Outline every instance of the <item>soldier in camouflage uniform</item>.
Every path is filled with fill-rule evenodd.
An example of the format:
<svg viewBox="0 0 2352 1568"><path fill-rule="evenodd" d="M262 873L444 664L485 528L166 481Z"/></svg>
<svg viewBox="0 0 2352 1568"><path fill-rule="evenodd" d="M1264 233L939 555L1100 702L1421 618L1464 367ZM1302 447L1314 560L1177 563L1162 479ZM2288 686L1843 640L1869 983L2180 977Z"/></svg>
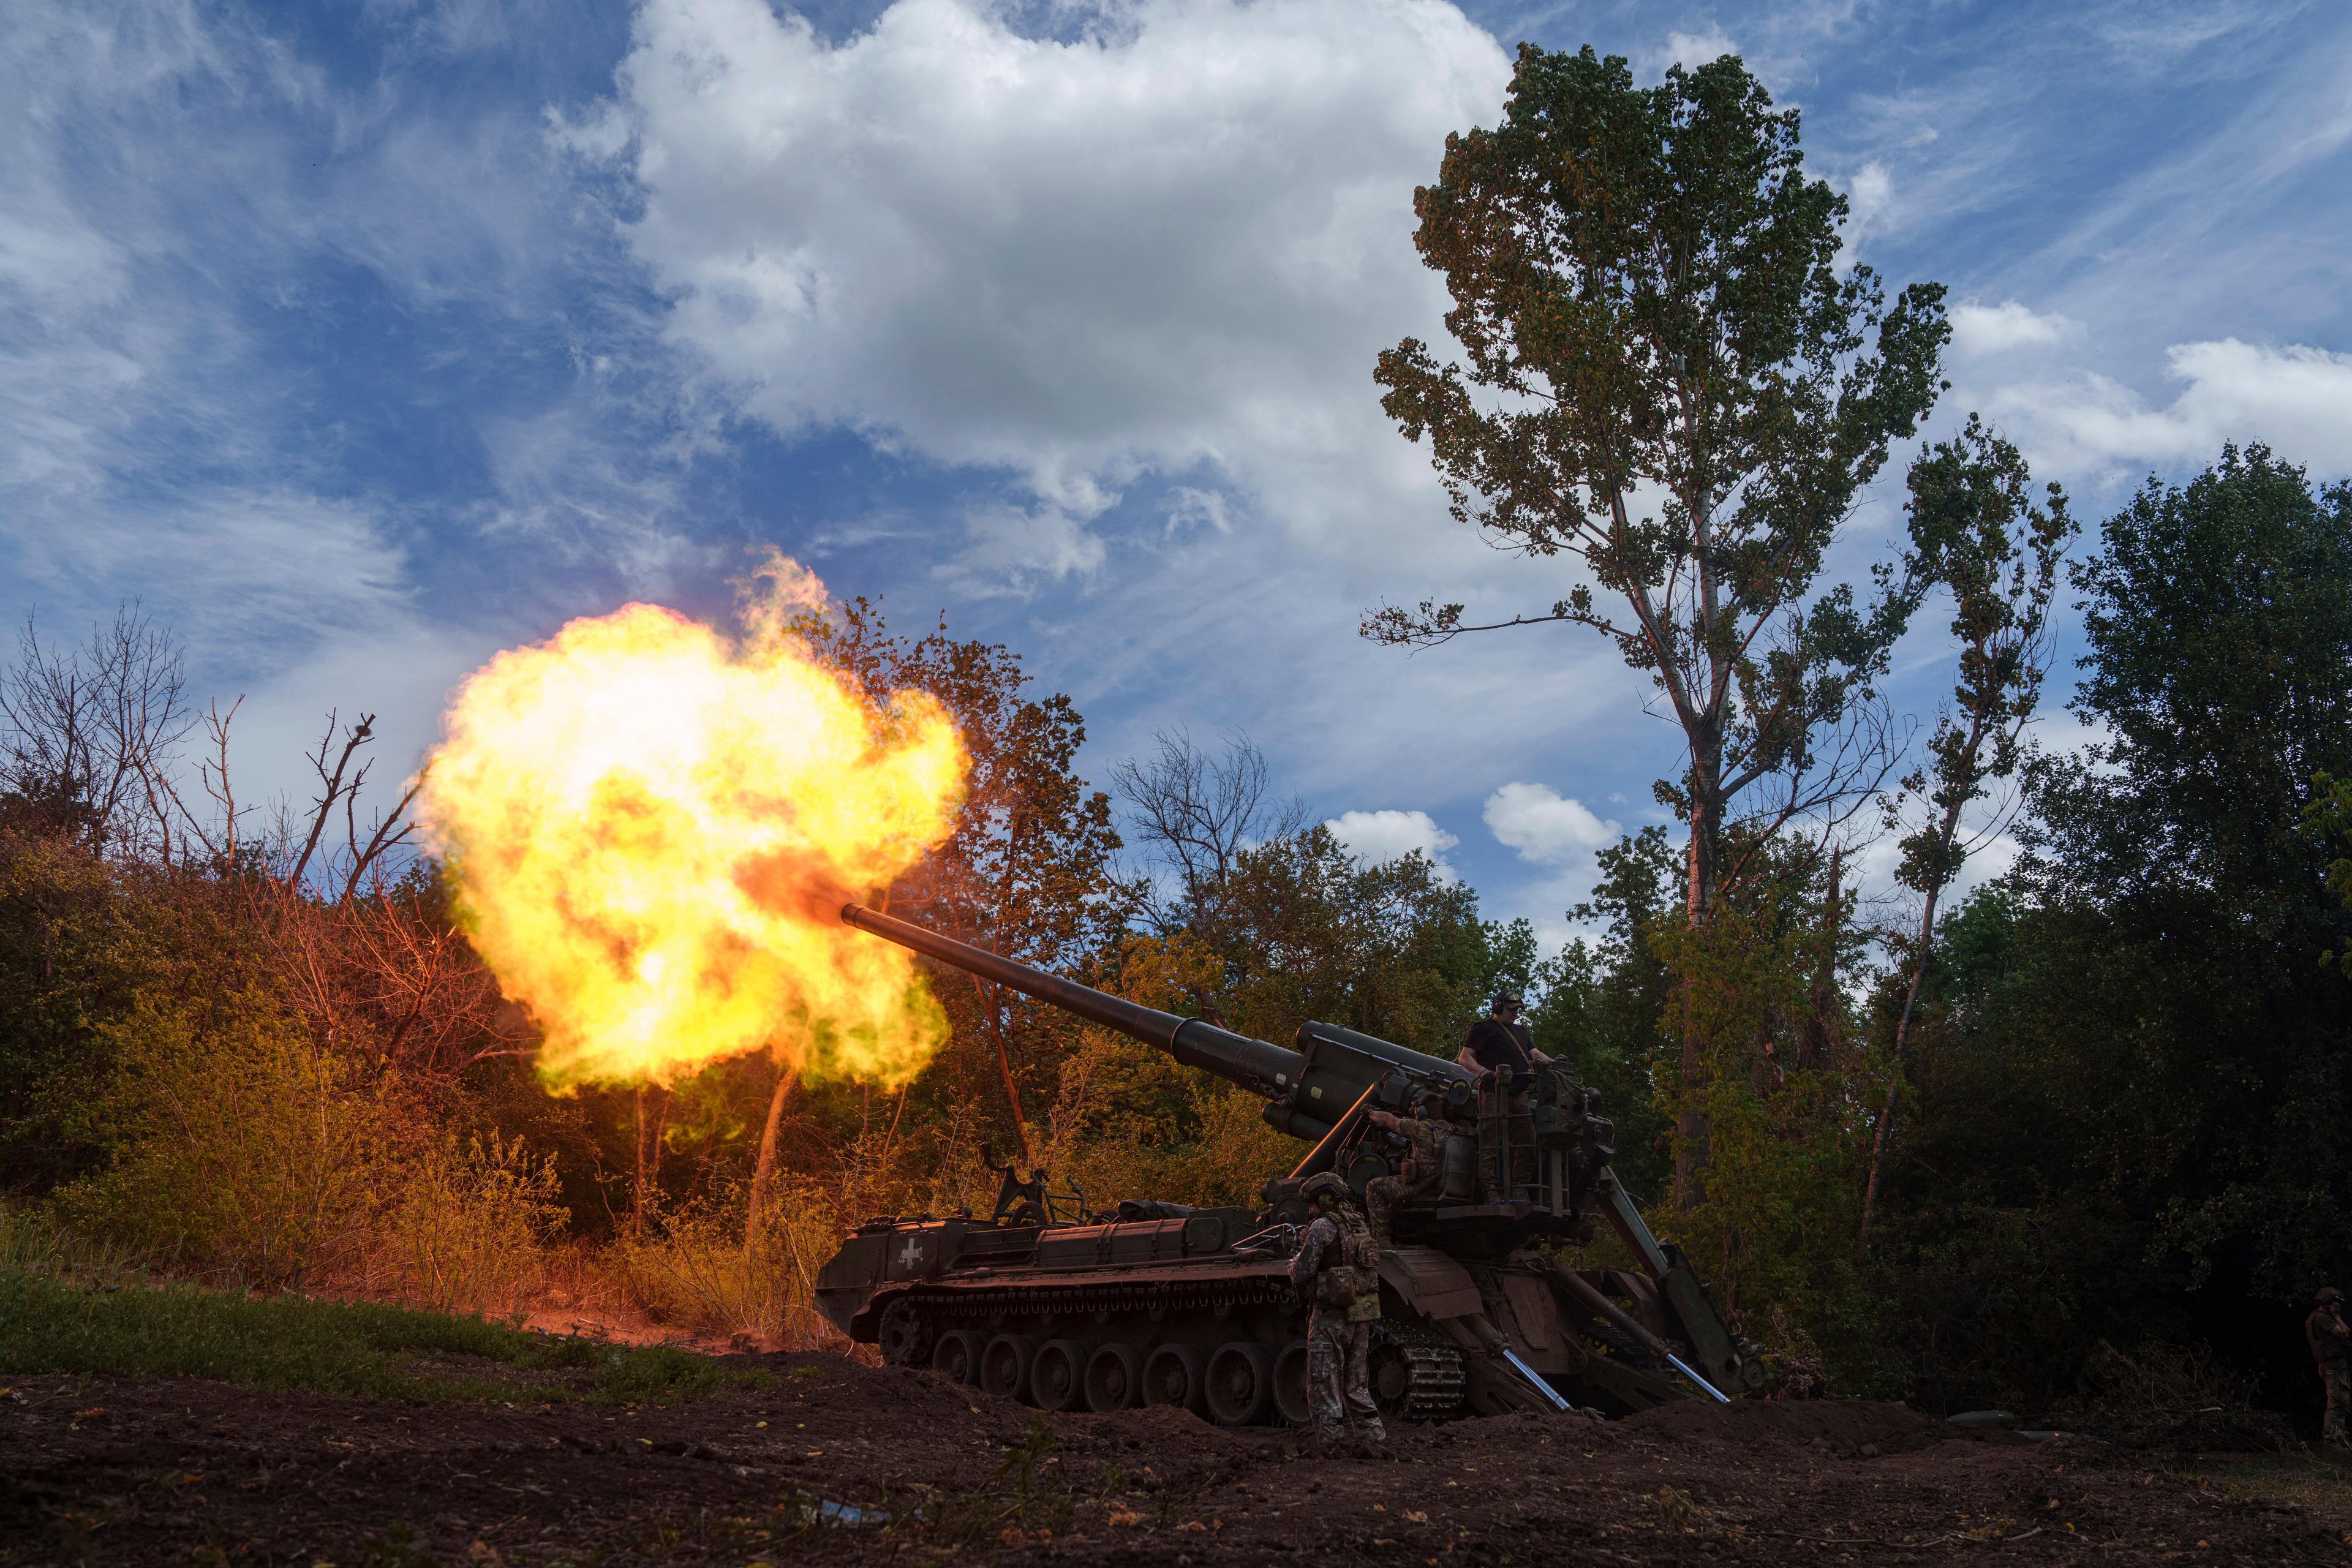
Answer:
<svg viewBox="0 0 2352 1568"><path fill-rule="evenodd" d="M1401 1174L1373 1179L1366 1187L1365 1196L1370 1229L1376 1247L1392 1247L1391 1216L1397 1204L1430 1192L1441 1180L1444 1145L1455 1130L1436 1113L1443 1101L1432 1093L1423 1095L1414 1118L1403 1118L1375 1110L1366 1112L1370 1121L1405 1140L1408 1145Z"/></svg>
<svg viewBox="0 0 2352 1568"><path fill-rule="evenodd" d="M1322 1450L1332 1454L1343 1444L1351 1419L1359 1441L1373 1453L1385 1453L1385 1431L1369 1387L1370 1325L1381 1316L1375 1249L1365 1220L1356 1210L1353 1193L1340 1176L1328 1171L1309 1178L1300 1190L1313 1215L1291 1269L1291 1279L1312 1301L1308 1335L1308 1394Z"/></svg>
<svg viewBox="0 0 2352 1568"><path fill-rule="evenodd" d="M2344 1293L2331 1286L2318 1291L2315 1308L2305 1323L2306 1339L2326 1392L2322 1442L2337 1447L2347 1445L2347 1418L2352 1408L2352 1325L2347 1325L2343 1316Z"/></svg>

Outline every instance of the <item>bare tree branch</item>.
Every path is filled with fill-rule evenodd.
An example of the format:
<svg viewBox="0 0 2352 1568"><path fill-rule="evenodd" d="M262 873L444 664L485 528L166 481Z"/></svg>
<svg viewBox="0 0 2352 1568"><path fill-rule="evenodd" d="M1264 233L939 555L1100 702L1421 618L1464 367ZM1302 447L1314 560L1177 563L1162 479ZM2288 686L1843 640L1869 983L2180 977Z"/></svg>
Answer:
<svg viewBox="0 0 2352 1568"><path fill-rule="evenodd" d="M299 889L326 826L339 799L347 805L359 793L367 771L364 763L347 787L344 777L355 752L373 739L373 714L363 714L359 724L345 731L344 743L331 773L325 760L333 737L337 714L331 710L317 751L309 758L326 790L315 802L305 843L286 879L292 888Z"/></svg>
<svg viewBox="0 0 2352 1568"><path fill-rule="evenodd" d="M1128 808L1136 836L1175 879L1179 889L1173 900L1152 900L1145 913L1162 932L1213 923L1217 905L1240 854L1254 844L1294 835L1304 826L1304 807L1296 800L1281 804L1269 799L1270 770L1263 752L1240 731L1228 736L1223 754L1205 752L1181 727L1155 735L1155 752L1147 758L1124 760L1111 767L1112 790Z"/></svg>

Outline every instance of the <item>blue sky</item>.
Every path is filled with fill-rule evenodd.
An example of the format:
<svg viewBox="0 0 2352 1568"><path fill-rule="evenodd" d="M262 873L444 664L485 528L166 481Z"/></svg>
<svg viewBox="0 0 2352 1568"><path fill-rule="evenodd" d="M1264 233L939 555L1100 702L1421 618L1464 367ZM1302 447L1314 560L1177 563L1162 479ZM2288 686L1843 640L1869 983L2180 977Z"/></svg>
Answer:
<svg viewBox="0 0 2352 1568"><path fill-rule="evenodd" d="M1675 766L1675 735L1606 646L1566 629L1482 638L1408 658L1356 637L1367 605L1435 595L1500 611L1549 603L1565 575L1500 556L1447 521L1423 459L1382 424L1370 370L1380 348L1435 331L1441 292L1411 250L1410 190L1433 174L1446 131L1495 120L1517 41L1625 54L1643 76L1734 48L1803 120L1810 163L1853 198L1853 251L1892 279L1947 282L1958 328L1938 430L1981 408L2095 521L2146 475L2193 472L2231 439L2263 439L2330 479L2352 467L2352 13L2336 5L1446 5L1429 0L904 1L773 8L757 0L240 5L17 1L0 31L0 613L69 633L135 595L188 642L201 693L245 694L237 762L258 789L299 784L299 751L328 707L377 711L400 762L428 742L447 686L493 651L637 597L718 616L750 547L772 541L843 592L1012 646L1087 715L1094 776L1168 726L1248 731L1316 815L1342 820L1367 851L1430 844L1505 912L1558 928L1610 832L1656 819L1649 781ZM1897 696L1928 720L1948 668L1934 616L1906 643ZM1861 572L1895 521L1883 493L1856 514L1840 569Z"/></svg>

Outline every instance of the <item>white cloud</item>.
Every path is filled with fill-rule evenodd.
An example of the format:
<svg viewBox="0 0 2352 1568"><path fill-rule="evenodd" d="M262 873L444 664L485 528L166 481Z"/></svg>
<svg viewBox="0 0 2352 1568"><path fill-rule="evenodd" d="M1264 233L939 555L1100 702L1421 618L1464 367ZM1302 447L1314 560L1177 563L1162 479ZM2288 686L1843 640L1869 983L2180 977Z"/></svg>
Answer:
<svg viewBox="0 0 2352 1568"><path fill-rule="evenodd" d="M1870 240L1893 226L1895 206L1893 175L1884 163L1874 160L1863 163L1845 182L1850 213L1840 235L1840 251L1837 264L1841 268L1851 266L1858 258L1860 250Z"/></svg>
<svg viewBox="0 0 2352 1568"><path fill-rule="evenodd" d="M1510 906L1527 911L1546 951L1556 949L1579 932L1564 912L1589 897L1598 878L1597 853L1622 838L1622 829L1617 821L1602 819L1579 801L1546 784L1516 781L1494 791L1484 805L1484 820L1495 838L1528 863L1544 870L1513 894Z"/></svg>
<svg viewBox="0 0 2352 1568"><path fill-rule="evenodd" d="M1101 9L1099 28L1066 40L1022 37L1006 9L977 0L898 0L865 32L836 45L761 0L649 0L618 79L641 215L625 232L670 305L667 332L780 431L837 426L949 463L1009 470L1042 502L1029 570L1085 571L1089 557L1069 536L1142 474L1232 487L1301 532L1426 524L1433 487L1422 455L1396 438L1377 407L1372 355L1403 334L1433 331L1444 296L1410 246L1412 188L1433 176L1446 132L1497 117L1509 65L1494 39L1442 0L1147 0ZM999 517L979 531L968 565L1013 555ZM615 144L609 120L557 134L583 156Z"/></svg>
<svg viewBox="0 0 2352 1568"><path fill-rule="evenodd" d="M1454 880L1456 873L1443 858L1444 852L1460 843L1457 837L1440 826L1425 811L1386 809L1371 811L1350 810L1323 824L1357 858L1375 865L1389 862L1418 851L1433 861L1442 879Z"/></svg>
<svg viewBox="0 0 2352 1568"><path fill-rule="evenodd" d="M2061 314L2040 314L2013 300L1990 307L1969 300L1952 307L1949 312L1955 353L1971 357L1998 354L2022 348L2055 345L2078 332L2079 325Z"/></svg>
<svg viewBox="0 0 2352 1568"><path fill-rule="evenodd" d="M1741 53L1738 47L1718 24L1711 23L1697 32L1671 30L1663 45L1641 53L1638 61L1649 73L1661 76L1669 66L1679 64L1689 69L1710 62L1725 55Z"/></svg>
<svg viewBox="0 0 2352 1568"><path fill-rule="evenodd" d="M1192 487L1177 487L1171 493L1166 512L1166 530L1171 535L1193 526L1206 526L1220 534L1231 533L1233 526L1229 503L1221 492Z"/></svg>
<svg viewBox="0 0 2352 1568"><path fill-rule="evenodd" d="M2167 353L2168 376L2186 384L2168 407L2152 408L2137 392L2106 376L2087 372L2071 379L2013 385L1994 393L1987 411L2002 418L2037 463L2064 472L2095 470L2122 464L2163 465L2210 463L2226 442L2265 442L2283 458L2309 466L2316 477L2339 477L2352 468L2352 355L2301 345L2270 348L2232 339L2175 345Z"/></svg>
<svg viewBox="0 0 2352 1568"><path fill-rule="evenodd" d="M1491 795L1484 806L1484 820L1496 839L1529 863L1550 867L1566 867L1589 861L1598 850L1616 841L1622 835L1618 822L1602 820L1582 804L1545 784L1520 782L1505 784Z"/></svg>

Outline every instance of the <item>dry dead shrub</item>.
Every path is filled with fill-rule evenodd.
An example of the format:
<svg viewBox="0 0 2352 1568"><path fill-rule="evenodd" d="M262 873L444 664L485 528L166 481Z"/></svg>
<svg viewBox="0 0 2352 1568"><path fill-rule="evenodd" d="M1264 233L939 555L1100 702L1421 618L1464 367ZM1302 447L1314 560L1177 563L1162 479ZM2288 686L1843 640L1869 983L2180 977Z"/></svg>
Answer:
<svg viewBox="0 0 2352 1568"><path fill-rule="evenodd" d="M655 1217L643 1234L617 1237L605 1255L628 1302L656 1323L676 1327L701 1340L731 1343L740 1339L774 1349L843 1348L847 1342L814 1308L816 1274L839 1247L849 1226L827 1194L812 1181L785 1177L760 1230L747 1242L740 1215L715 1207Z"/></svg>
<svg viewBox="0 0 2352 1568"><path fill-rule="evenodd" d="M2184 1347L2150 1340L2128 1355L2103 1338L2095 1345L2084 1369L2084 1407L2121 1425L2142 1426L2174 1421L2198 1414L2234 1413L2249 1407L2252 1383L2241 1373L2217 1358L2207 1345Z"/></svg>
<svg viewBox="0 0 2352 1568"><path fill-rule="evenodd" d="M2183 1452L2277 1452L2296 1445L2292 1427L2278 1413L2252 1408L2252 1381L2201 1344L2186 1347L2149 1340L2127 1354L2103 1339L2095 1344L2084 1369L2082 1395L2061 1409L2068 1422L2104 1434L2129 1448L2170 1448Z"/></svg>
<svg viewBox="0 0 2352 1568"><path fill-rule="evenodd" d="M402 1163L389 1200L369 1227L365 1274L354 1282L363 1293L446 1310L496 1316L517 1315L544 1298L549 1279L549 1244L562 1218L552 1161L530 1158L520 1139L506 1141L495 1134L460 1145L452 1135L436 1138Z"/></svg>
<svg viewBox="0 0 2352 1568"><path fill-rule="evenodd" d="M1827 1397L1831 1381L1824 1359L1813 1340L1791 1321L1783 1309L1776 1305L1770 1311L1761 1342L1773 1378L1769 1397L1794 1399Z"/></svg>

